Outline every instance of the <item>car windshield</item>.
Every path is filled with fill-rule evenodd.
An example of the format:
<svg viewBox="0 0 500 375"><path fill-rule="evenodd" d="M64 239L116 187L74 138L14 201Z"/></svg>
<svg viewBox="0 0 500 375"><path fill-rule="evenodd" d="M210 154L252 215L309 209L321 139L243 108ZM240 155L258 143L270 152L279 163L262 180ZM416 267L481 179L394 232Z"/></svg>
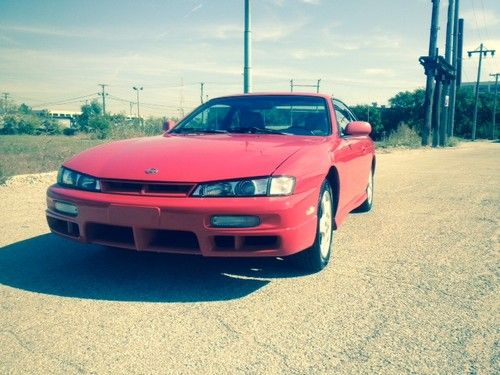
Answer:
<svg viewBox="0 0 500 375"><path fill-rule="evenodd" d="M175 127L171 133L176 134L197 133L201 134L226 133L247 133L325 136L330 134L330 127L327 114L326 103L324 99L319 97L283 95L284 96L251 96L231 97L214 99L201 106Z"/></svg>

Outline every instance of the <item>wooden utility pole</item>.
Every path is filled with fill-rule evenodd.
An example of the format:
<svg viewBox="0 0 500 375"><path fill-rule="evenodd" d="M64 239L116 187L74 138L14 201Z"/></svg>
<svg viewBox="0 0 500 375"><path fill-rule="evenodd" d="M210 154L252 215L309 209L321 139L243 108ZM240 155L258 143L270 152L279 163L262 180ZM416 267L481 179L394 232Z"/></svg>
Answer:
<svg viewBox="0 0 500 375"><path fill-rule="evenodd" d="M435 70L432 63L437 57L436 45L437 47L437 37L439 26L439 10L440 0L432 0L433 7L432 8L432 15L430 31L429 52L428 56L430 64L425 67L425 73L427 77L426 82L426 88L424 104L425 112L424 126L422 133L422 145L425 146L429 145L430 141L432 118L432 111L434 88L434 84Z"/></svg>
<svg viewBox="0 0 500 375"><path fill-rule="evenodd" d="M445 146L447 142L447 127L449 110L450 86L451 82L449 80L445 80L442 87L442 92L440 100L441 111L439 129L439 146ZM453 28L454 8L454 4L455 0L448 0L447 26L446 31L445 59L448 64L452 64L452 32Z"/></svg>
<svg viewBox="0 0 500 375"><path fill-rule="evenodd" d="M143 87L135 86L134 85L133 90L137 91L136 92L137 98L137 116L139 120L139 121L142 125L142 120L140 116L140 112L139 95L139 91L143 90Z"/></svg>
<svg viewBox="0 0 500 375"><path fill-rule="evenodd" d="M496 106L497 102L498 84L500 73L496 73L494 74L490 74L490 76L495 77L495 87L493 104L492 123L492 128L491 139L496 139Z"/></svg>
<svg viewBox="0 0 500 375"><path fill-rule="evenodd" d="M452 82L450 90L450 104L448 120L447 127L447 137L453 137L454 133L455 112L456 100L456 94L458 89L460 85L461 67L461 61L458 60L458 56L462 48L462 45L459 41L464 39L459 36L460 29L459 8L460 0L455 0L453 35L452 60L452 64L454 68L455 78ZM463 20L461 20L462 24L462 31L463 29Z"/></svg>
<svg viewBox="0 0 500 375"><path fill-rule="evenodd" d="M102 92L98 94L101 96L102 96L102 101L103 115L107 114L106 113L106 108L105 97L109 94L105 93L105 87L109 85L105 84L97 84L102 87Z"/></svg>
<svg viewBox="0 0 500 375"><path fill-rule="evenodd" d="M484 47L483 43L481 43L479 48L473 51L468 51L469 59L473 54L478 53L479 55L479 60L477 78L476 86L475 91L475 100L473 120L472 134L471 137L472 141L476 140L477 118L478 106L479 92L479 88L481 76L481 73L483 54L485 58L489 52L493 57L496 50L489 50Z"/></svg>

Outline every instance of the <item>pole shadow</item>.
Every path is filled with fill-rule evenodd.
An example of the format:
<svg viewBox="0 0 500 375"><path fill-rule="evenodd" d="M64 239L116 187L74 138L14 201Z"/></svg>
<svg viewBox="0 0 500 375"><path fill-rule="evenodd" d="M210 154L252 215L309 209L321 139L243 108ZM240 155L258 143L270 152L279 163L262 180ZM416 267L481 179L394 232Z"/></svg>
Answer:
<svg viewBox="0 0 500 375"><path fill-rule="evenodd" d="M60 238L51 234L45 234L0 248L0 283L11 287L44 294L67 297L116 301L164 302L195 302L226 301L245 297L268 285L274 278L303 277L304 273L296 271L286 262L271 258L204 258L200 256L192 256L139 252L119 249L113 249L92 245L86 245Z"/></svg>

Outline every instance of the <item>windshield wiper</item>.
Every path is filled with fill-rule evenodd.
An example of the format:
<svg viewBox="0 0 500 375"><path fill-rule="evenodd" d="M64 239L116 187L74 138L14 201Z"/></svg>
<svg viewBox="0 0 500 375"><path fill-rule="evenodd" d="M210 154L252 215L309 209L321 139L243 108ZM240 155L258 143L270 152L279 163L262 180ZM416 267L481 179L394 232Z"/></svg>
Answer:
<svg viewBox="0 0 500 375"><path fill-rule="evenodd" d="M224 134L229 132L225 130L215 129L189 129L185 128L187 129L180 129L171 133L178 134Z"/></svg>
<svg viewBox="0 0 500 375"><path fill-rule="evenodd" d="M288 133L276 130L264 128L254 127L248 127L243 128L234 128L229 130L230 133L241 133L262 134L273 134L286 135L290 135L290 133Z"/></svg>

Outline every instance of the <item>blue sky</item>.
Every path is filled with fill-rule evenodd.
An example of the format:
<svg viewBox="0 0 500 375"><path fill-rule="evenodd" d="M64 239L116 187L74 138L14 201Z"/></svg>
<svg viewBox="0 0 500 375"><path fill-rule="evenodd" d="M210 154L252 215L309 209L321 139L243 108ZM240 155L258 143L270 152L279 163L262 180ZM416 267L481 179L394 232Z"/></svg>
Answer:
<svg viewBox="0 0 500 375"><path fill-rule="evenodd" d="M113 112L129 112L135 97L132 86L141 86L141 113L148 115L178 115L180 105L187 111L200 103L200 82L205 82L205 94L210 97L241 92L243 63L243 0L220 0L70 1L0 0L0 91L9 93L12 100L53 109L77 110L84 101L99 91L98 83L109 83L107 108ZM427 54L432 4L430 0L371 1L311 0L251 0L253 49L253 91L288 91L292 77L299 84L313 84L321 78L321 91L334 95L351 104L384 103L397 92L422 87L425 83L422 67L418 63L418 57ZM497 50L498 56L484 60L483 80L487 80L490 73L500 72L500 0L461 0L461 17L465 18L465 50L473 50L483 41L488 48ZM463 81L472 81L476 79L477 57L470 59L465 55ZM441 0L440 50L444 51L447 0Z"/></svg>

